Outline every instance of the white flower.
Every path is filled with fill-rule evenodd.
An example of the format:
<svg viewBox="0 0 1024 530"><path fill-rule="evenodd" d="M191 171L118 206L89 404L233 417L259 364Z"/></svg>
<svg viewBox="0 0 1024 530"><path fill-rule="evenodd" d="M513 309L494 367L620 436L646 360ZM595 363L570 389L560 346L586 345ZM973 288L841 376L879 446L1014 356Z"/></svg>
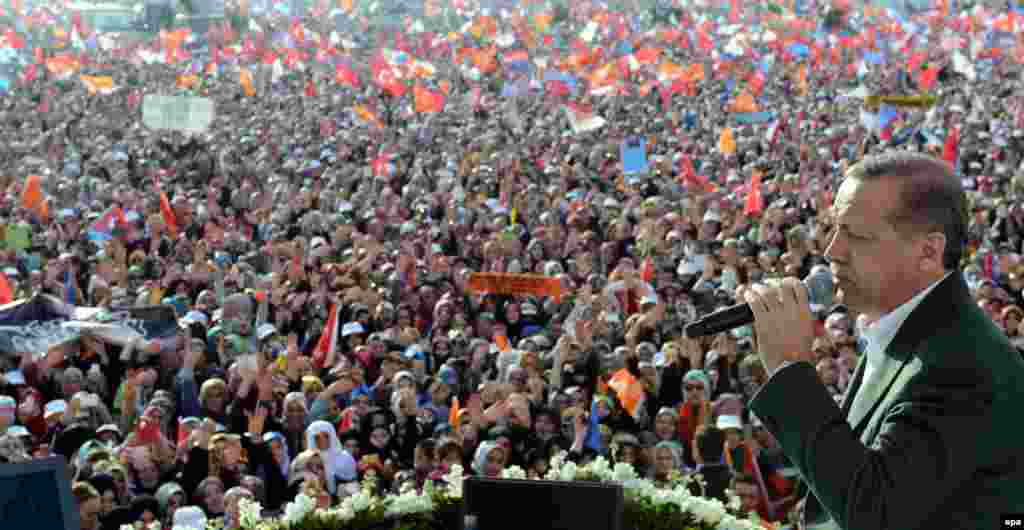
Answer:
<svg viewBox="0 0 1024 530"><path fill-rule="evenodd" d="M355 512L352 510L350 505L344 503L336 508L326 511L325 514L338 519L343 523L355 518Z"/></svg>
<svg viewBox="0 0 1024 530"><path fill-rule="evenodd" d="M507 479L516 479L525 480L527 477L526 471L521 468L522 467L512 465L502 470L501 477Z"/></svg>
<svg viewBox="0 0 1024 530"><path fill-rule="evenodd" d="M316 503L312 498L302 493L295 497L294 501L287 504L284 511L284 521L286 525L291 526L296 524L303 520L307 515L315 509Z"/></svg>
<svg viewBox="0 0 1024 530"><path fill-rule="evenodd" d="M399 517L406 514L427 513L434 510L434 504L431 496L427 493L419 494L414 490L396 496L392 496L387 499L385 513L389 517Z"/></svg>
<svg viewBox="0 0 1024 530"><path fill-rule="evenodd" d="M688 507L690 512L700 521L708 524L714 526L719 524L726 514L725 505L720 501L716 499L708 499L697 497L693 497Z"/></svg>
<svg viewBox="0 0 1024 530"><path fill-rule="evenodd" d="M342 507L348 507L354 513L358 513L366 511L372 507L375 498L369 493L364 490L362 490L342 501Z"/></svg>
<svg viewBox="0 0 1024 530"><path fill-rule="evenodd" d="M570 461L561 467L559 474L559 479L563 481L572 481L576 479L577 471L577 467L575 463Z"/></svg>
<svg viewBox="0 0 1024 530"><path fill-rule="evenodd" d="M612 472L612 480L623 483L633 480L637 478L635 470L633 466L627 463L620 462L616 464Z"/></svg>
<svg viewBox="0 0 1024 530"><path fill-rule="evenodd" d="M734 511L739 511L742 506L742 500L730 489L726 489L725 494L728 501L728 508Z"/></svg>
<svg viewBox="0 0 1024 530"><path fill-rule="evenodd" d="M607 481L613 479L613 471L609 462L602 456L599 456L585 467L595 477L603 481Z"/></svg>
<svg viewBox="0 0 1024 530"><path fill-rule="evenodd" d="M461 499L463 494L463 467L457 464L452 466L448 474L442 477L442 481L446 483L447 487L447 496L453 499Z"/></svg>
<svg viewBox="0 0 1024 530"><path fill-rule="evenodd" d="M262 514L263 508L259 502L253 500L242 498L239 502L238 506L239 510L239 524L243 530L254 530L262 521Z"/></svg>
<svg viewBox="0 0 1024 530"><path fill-rule="evenodd" d="M119 530L134 530L134 529L133 525L129 524L121 524Z"/></svg>

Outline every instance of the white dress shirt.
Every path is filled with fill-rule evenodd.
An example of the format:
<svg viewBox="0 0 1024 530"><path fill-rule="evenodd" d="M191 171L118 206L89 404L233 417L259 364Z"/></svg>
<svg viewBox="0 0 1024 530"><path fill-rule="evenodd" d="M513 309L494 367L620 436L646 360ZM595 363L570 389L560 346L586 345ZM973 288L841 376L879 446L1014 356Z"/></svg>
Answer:
<svg viewBox="0 0 1024 530"><path fill-rule="evenodd" d="M880 318L879 320L862 332L862 336L866 339L867 343L865 350L866 362L863 380L861 386L865 386L871 379L884 360L886 350L907 318L920 304L927 295L932 292L937 285L949 277L951 271L906 302Z"/></svg>

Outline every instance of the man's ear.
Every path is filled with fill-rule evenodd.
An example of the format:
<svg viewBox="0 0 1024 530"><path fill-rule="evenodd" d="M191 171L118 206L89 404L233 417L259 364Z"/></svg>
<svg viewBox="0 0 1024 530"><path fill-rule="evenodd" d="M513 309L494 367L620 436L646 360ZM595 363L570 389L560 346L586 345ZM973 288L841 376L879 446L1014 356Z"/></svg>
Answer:
<svg viewBox="0 0 1024 530"><path fill-rule="evenodd" d="M929 272L941 270L945 268L943 263L947 242L946 236L940 232L931 232L924 236L922 240L920 253L919 266L922 272Z"/></svg>

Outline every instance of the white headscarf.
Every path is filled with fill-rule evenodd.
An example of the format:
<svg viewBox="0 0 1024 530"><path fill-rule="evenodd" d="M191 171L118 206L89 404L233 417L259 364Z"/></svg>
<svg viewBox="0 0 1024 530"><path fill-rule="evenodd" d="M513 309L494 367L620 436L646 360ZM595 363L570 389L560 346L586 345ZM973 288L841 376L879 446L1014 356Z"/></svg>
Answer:
<svg viewBox="0 0 1024 530"><path fill-rule="evenodd" d="M353 458L341 445L334 428L330 423L320 420L312 423L306 430L306 447L313 450L319 450L316 444L316 434L325 433L330 438L330 448L320 452L324 464L328 490L331 494L335 494L337 490L336 479L350 481L356 479L356 464Z"/></svg>

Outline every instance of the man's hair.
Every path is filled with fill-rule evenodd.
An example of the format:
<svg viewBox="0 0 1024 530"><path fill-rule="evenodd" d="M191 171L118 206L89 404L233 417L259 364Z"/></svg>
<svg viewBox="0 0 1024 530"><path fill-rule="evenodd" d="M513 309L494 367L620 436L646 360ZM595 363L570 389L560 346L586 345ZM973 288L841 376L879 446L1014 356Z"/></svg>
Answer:
<svg viewBox="0 0 1024 530"><path fill-rule="evenodd" d="M943 257L943 267L948 270L958 269L967 242L968 214L968 202L961 184L950 165L943 161L928 155L906 151L893 151L869 157L853 165L846 173L846 177L861 180L875 180L881 178L895 178L901 182L899 206L888 216L888 220L904 237L939 231L945 235L946 241Z"/></svg>
<svg viewBox="0 0 1024 530"><path fill-rule="evenodd" d="M725 438L723 431L714 426L700 426L695 434L697 450L700 454L703 461L709 463L718 462L722 459L724 450Z"/></svg>

